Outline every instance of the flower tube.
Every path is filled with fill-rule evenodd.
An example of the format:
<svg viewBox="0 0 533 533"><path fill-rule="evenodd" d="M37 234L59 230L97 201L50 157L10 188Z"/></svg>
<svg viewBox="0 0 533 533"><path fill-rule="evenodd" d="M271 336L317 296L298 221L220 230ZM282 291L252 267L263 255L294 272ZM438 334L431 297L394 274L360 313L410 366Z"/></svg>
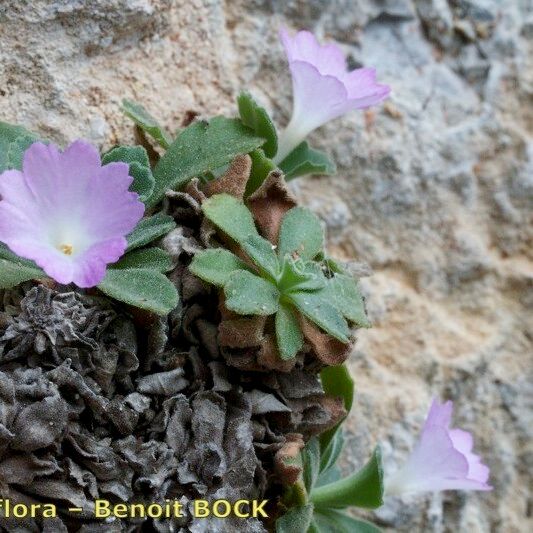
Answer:
<svg viewBox="0 0 533 533"><path fill-rule="evenodd" d="M386 98L390 92L389 86L377 83L375 68L361 68L351 71L347 71L345 58L341 49L335 44L320 45L314 35L306 31L299 32L292 38L285 29L281 29L280 35L289 63L293 85L293 112L289 123L279 140L279 150L275 160L278 164L315 129L353 109L361 109L377 104Z"/></svg>
<svg viewBox="0 0 533 533"><path fill-rule="evenodd" d="M400 495L426 492L450 490L472 490L487 491L493 488L488 484L489 468L481 462L481 458L473 452L473 437L469 432L459 429L450 429L453 403L449 401L441 404L435 399L432 404L422 430L420 438L405 465L398 471L385 479L385 490L387 495Z"/></svg>

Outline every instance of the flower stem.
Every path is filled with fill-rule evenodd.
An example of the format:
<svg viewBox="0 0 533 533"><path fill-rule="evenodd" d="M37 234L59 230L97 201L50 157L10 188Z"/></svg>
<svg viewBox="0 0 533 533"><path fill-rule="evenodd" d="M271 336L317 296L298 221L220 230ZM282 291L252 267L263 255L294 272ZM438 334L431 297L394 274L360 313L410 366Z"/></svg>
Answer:
<svg viewBox="0 0 533 533"><path fill-rule="evenodd" d="M301 129L296 127L297 126L292 119L280 136L278 140L278 151L273 160L275 164L279 165L285 158L288 155L305 139L306 133L301 131Z"/></svg>

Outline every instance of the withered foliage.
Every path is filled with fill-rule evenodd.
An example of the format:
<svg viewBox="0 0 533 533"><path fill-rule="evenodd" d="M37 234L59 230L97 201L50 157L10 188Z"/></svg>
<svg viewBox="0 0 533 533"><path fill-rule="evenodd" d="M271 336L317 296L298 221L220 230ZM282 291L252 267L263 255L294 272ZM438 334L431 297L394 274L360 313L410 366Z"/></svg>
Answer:
<svg viewBox="0 0 533 533"><path fill-rule="evenodd" d="M176 498L189 510L192 499L271 499L274 505L279 492L280 476L287 475L279 465L286 453L336 423L344 414L340 400L324 396L316 373L321 364L314 355L311 343L293 362L282 362L277 356L268 320L242 317L224 311L218 292L195 278L186 268L195 252L216 242L217 236L201 215L200 204L204 195L194 182L185 193L169 193L164 206L179 224L162 242L176 265L170 276L182 295L180 305L167 317L159 318L121 306L97 294L66 288L57 289L31 283L1 293L0 332L0 496L19 503L56 503L60 516L54 520L0 518L0 527L7 532L63 531L252 532L267 531L259 520L209 520L188 516L171 520L118 519L107 523L93 519L93 501L99 497L117 503L153 503ZM67 512L68 507L82 507L83 512L75 515ZM239 168L249 171L249 161L242 160ZM258 205L265 205L260 192L257 196ZM279 192L274 176L269 182Z"/></svg>

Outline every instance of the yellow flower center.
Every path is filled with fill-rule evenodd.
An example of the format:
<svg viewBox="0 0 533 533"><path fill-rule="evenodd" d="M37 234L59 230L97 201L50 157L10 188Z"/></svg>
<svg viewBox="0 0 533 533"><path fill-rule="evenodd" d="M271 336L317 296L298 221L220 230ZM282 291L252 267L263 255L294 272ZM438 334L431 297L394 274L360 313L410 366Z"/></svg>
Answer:
<svg viewBox="0 0 533 533"><path fill-rule="evenodd" d="M63 244L59 246L59 250L66 255L72 255L73 251L73 246L70 244Z"/></svg>

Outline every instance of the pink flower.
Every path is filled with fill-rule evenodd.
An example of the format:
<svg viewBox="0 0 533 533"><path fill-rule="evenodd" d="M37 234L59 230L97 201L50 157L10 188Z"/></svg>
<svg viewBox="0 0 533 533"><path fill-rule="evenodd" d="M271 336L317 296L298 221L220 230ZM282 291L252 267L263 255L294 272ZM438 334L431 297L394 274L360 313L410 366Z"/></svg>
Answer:
<svg viewBox="0 0 533 533"><path fill-rule="evenodd" d="M313 34L303 30L292 37L282 28L280 35L288 59L293 81L293 115L287 127L280 137L279 144L280 148L275 161L280 162L315 129L329 121L342 115L351 110L369 107L384 100L390 93L389 86L376 83L376 71L372 68L360 68L349 72L346 67L345 57L341 49L336 44L320 45Z"/></svg>
<svg viewBox="0 0 533 533"><path fill-rule="evenodd" d="M80 287L91 287L96 285L104 278L107 264L115 262L124 254L127 244L125 236L134 228L143 215L144 205L140 202L136 193L127 191L133 180L128 174L128 164L116 162L102 166L98 150L84 141L75 141L62 154L55 145L47 145L37 142L30 146L24 155L22 172L17 170L8 170L0 175L0 240L19 256L33 260L51 277L62 284L74 283Z"/></svg>
<svg viewBox="0 0 533 533"><path fill-rule="evenodd" d="M489 475L489 468L481 463L481 458L472 452L473 444L473 437L469 432L458 429L450 429L453 403L449 401L441 404L435 399L432 404L422 431L420 438L407 462L402 469L386 479L385 487L387 495L401 495L407 493L450 490L474 490L487 491L493 489L487 482Z"/></svg>

